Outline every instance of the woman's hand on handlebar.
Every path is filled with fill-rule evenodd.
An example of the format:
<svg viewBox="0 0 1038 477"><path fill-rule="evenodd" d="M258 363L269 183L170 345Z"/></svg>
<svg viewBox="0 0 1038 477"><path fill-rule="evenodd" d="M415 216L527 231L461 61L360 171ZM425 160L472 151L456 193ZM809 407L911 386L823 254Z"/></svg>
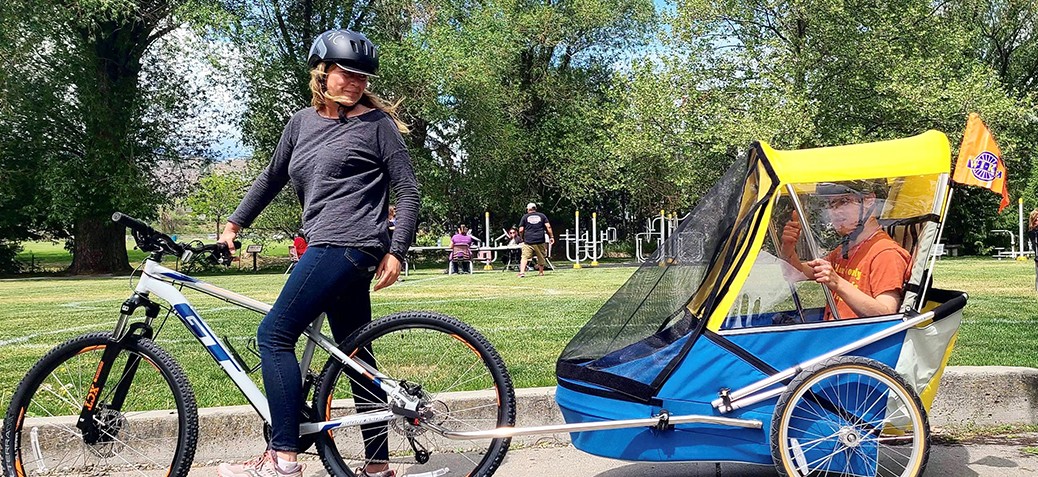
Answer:
<svg viewBox="0 0 1038 477"><path fill-rule="evenodd" d="M230 255L234 255L235 251L236 251L235 240L241 228L240 226L232 222L227 222L226 226L218 239L218 243L223 243L227 245Z"/></svg>

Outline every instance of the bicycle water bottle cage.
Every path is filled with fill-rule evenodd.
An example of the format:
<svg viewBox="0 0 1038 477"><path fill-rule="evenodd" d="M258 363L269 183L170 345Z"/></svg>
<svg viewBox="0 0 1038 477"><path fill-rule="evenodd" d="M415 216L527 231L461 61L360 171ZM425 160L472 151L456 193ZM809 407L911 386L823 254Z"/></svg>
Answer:
<svg viewBox="0 0 1038 477"><path fill-rule="evenodd" d="M224 335L223 340L224 343L230 351L233 358L239 365L242 369L246 370L246 374L252 374L261 368L261 362L257 362L254 366L249 366L243 358L232 344L229 336ZM250 339L246 349L253 354L256 358L260 358L259 352L256 348L256 339Z"/></svg>

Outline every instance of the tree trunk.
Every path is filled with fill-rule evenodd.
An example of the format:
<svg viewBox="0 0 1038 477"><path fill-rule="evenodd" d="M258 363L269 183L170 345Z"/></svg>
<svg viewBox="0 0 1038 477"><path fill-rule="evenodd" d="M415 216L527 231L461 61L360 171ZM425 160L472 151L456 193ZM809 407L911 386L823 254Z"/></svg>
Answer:
<svg viewBox="0 0 1038 477"><path fill-rule="evenodd" d="M74 236L73 261L68 271L72 275L104 273L124 273L132 271L128 264L125 234L125 226L112 222L109 217L89 217L76 219L73 231Z"/></svg>

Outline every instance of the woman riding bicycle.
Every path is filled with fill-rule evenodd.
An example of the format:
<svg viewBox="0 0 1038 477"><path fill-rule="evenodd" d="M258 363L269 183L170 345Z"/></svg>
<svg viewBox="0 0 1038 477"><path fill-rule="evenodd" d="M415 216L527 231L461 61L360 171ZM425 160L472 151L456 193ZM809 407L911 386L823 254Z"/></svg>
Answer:
<svg viewBox="0 0 1038 477"><path fill-rule="evenodd" d="M307 253L303 254L273 306L259 326L257 339L261 356L263 380L272 416L270 448L260 457L242 465L220 465L220 477L257 476L302 476L302 466L297 461L300 413L286 411L303 408L302 379L294 347L307 326L322 312L326 313L334 338L340 342L371 319L369 284L376 277L375 291L395 283L415 230L419 196L411 159L401 135L409 130L397 117L396 108L367 89L369 77L375 77L379 66L376 46L361 33L345 30L331 30L318 35L308 56L311 78L312 106L296 112L286 125L272 159L231 217L219 240L233 249L233 241L241 229L249 226L285 185L290 181L303 207L303 230L310 239ZM361 476L391 477L393 473L387 469L388 452L385 443L385 423L362 426L368 463L356 472ZM357 405L386 399L381 389L353 384ZM396 194L396 231L390 240L387 221L390 186Z"/></svg>

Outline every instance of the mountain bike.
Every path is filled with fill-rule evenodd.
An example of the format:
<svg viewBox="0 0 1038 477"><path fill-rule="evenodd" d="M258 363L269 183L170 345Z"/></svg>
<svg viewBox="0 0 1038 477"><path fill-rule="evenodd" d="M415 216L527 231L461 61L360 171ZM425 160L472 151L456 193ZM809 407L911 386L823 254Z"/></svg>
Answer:
<svg viewBox="0 0 1038 477"><path fill-rule="evenodd" d="M231 259L225 244L179 243L129 215L115 213L111 219L129 228L139 248L150 254L142 265L132 295L123 303L113 331L84 334L55 347L36 363L18 385L4 419L1 457L5 476L104 475L113 474L187 476L199 437L197 407L191 384L178 362L155 341L170 314L186 327L266 423L268 440L272 412L301 412L301 452L314 447L330 475L353 477L355 470L373 462L371 448L388 449L388 463L400 477L491 476L503 459L511 442L506 438L468 440L459 433L515 425L514 388L501 357L482 335L457 319L431 312L401 312L372 321L338 344L322 333L323 314L308 327L300 361L305 396L311 396L311 403L298 410L272 409L249 374L255 371L226 340L221 340L180 291L185 287L265 315L272 306L161 266L164 257L173 255L186 264L199 259L227 265ZM310 370L318 348L329 354L321 372Z"/></svg>

